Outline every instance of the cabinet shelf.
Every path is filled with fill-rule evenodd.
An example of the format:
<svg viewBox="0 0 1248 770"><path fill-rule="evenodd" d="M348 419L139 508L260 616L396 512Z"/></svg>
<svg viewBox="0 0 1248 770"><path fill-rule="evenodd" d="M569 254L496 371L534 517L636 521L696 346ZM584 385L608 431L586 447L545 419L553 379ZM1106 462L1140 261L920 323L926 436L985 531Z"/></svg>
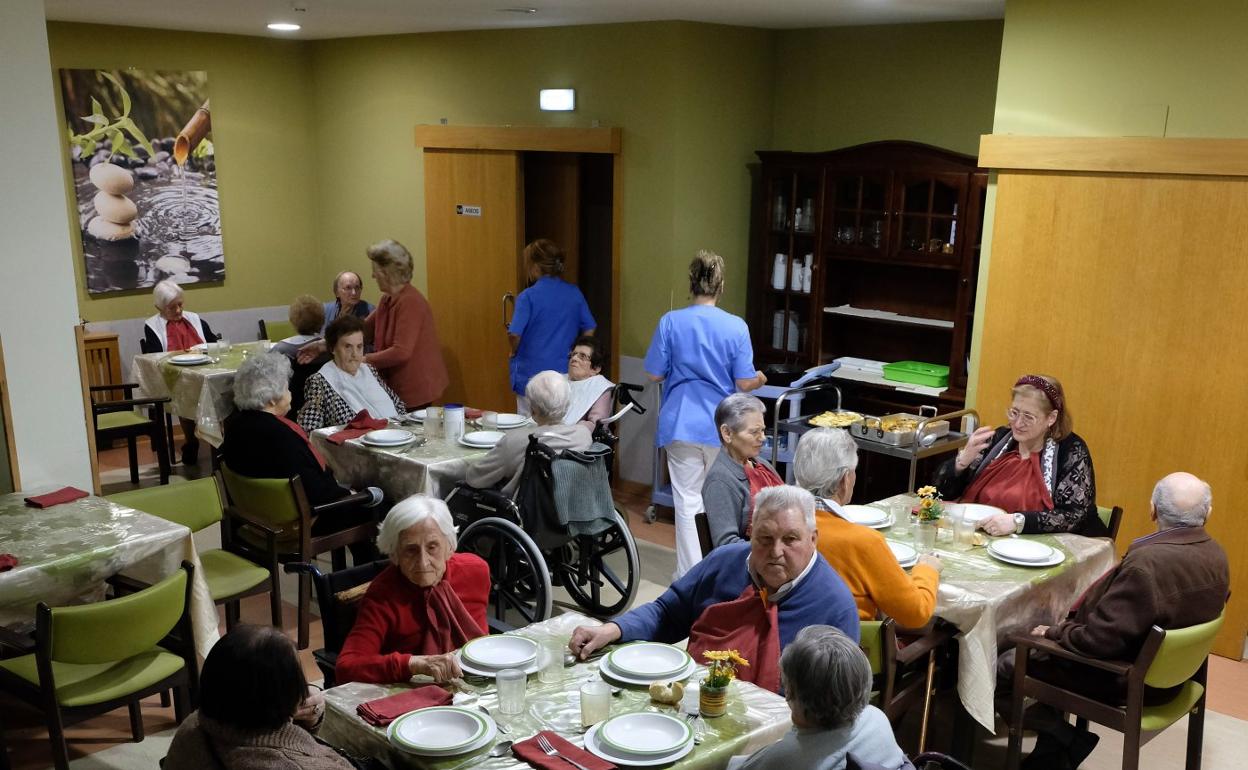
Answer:
<svg viewBox="0 0 1248 770"><path fill-rule="evenodd" d="M946 271L958 271L962 268L960 264L954 264L938 262L929 262L920 260L888 257L844 254L844 253L829 254L825 251L827 258L833 261L842 262L858 262L882 265L930 269Z"/></svg>
<svg viewBox="0 0 1248 770"><path fill-rule="evenodd" d="M954 328L956 322L950 320L925 318L863 308L855 308L848 306L826 307L822 310L826 316L835 316L873 323L926 328L951 332Z"/></svg>

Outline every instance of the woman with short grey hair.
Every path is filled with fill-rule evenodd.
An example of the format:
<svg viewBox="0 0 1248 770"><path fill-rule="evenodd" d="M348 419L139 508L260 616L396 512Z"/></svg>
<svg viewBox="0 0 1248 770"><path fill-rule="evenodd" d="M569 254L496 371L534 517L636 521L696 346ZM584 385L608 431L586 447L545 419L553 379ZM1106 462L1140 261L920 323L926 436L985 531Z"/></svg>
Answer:
<svg viewBox="0 0 1248 770"><path fill-rule="evenodd" d="M153 300L158 313L145 320L144 337L141 346L144 353L153 353L189 350L202 343L216 342L219 338L213 332L208 323L196 314L184 309L184 293L182 288L170 278L156 284L153 290ZM188 418L180 418L180 423L185 440L181 453L181 460L184 465L194 465L198 459L199 443L195 433L196 422Z"/></svg>
<svg viewBox="0 0 1248 770"><path fill-rule="evenodd" d="M723 399L715 409L715 420L721 443L720 449L703 482L701 494L703 507L710 530L711 548L749 539L754 498L758 491L766 487L781 485L783 481L769 464L759 456L765 442L765 407L757 397L743 393L734 393Z"/></svg>
<svg viewBox="0 0 1248 770"><path fill-rule="evenodd" d="M843 770L851 754L855 764L896 770L913 768L898 745L887 717L878 708L868 705L873 681L870 665L866 656L855 642L838 629L827 625L811 625L801 630L793 642L784 649L780 661L785 697L789 705L794 729L778 742L744 759L734 759L729 768L746 770L791 770L796 767L817 770Z"/></svg>

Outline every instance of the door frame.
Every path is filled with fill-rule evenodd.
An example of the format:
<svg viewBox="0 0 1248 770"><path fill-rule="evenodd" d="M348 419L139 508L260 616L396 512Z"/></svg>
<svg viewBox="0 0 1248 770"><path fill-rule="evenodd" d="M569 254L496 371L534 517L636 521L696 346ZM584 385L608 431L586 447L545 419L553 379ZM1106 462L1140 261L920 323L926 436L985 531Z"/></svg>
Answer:
<svg viewBox="0 0 1248 770"><path fill-rule="evenodd" d="M506 126L462 126L421 124L414 127L415 146L422 151L430 149L528 151L612 154L613 189L612 210L611 306L611 338L609 342L612 375L619 379L620 291L620 251L622 212L622 173L621 144L622 130L618 127L578 128L514 127Z"/></svg>

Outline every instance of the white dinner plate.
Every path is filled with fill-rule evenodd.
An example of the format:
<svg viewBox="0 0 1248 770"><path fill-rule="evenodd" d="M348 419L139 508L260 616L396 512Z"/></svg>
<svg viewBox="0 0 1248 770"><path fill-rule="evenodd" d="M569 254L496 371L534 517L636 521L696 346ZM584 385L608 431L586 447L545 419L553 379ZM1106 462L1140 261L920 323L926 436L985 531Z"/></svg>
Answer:
<svg viewBox="0 0 1248 770"><path fill-rule="evenodd" d="M460 438L460 443L468 447L489 449L493 447L504 438L504 434L500 431L474 431L466 434Z"/></svg>
<svg viewBox="0 0 1248 770"><path fill-rule="evenodd" d="M903 568L912 566L917 563L918 553L916 549L906 544L890 541L888 541L888 545L898 562Z"/></svg>
<svg viewBox="0 0 1248 770"><path fill-rule="evenodd" d="M889 519L889 513L874 507L865 505L846 505L841 507L845 518L853 523L871 527L878 527L886 524Z"/></svg>
<svg viewBox="0 0 1248 770"><path fill-rule="evenodd" d="M1054 549L1047 545L1038 541L1021 538L1008 537L994 540L987 546L990 552L1014 561L1026 563L1039 563L1051 560Z"/></svg>
<svg viewBox="0 0 1248 770"><path fill-rule="evenodd" d="M697 668L696 663L691 660L687 667L671 676L657 677L637 677L617 672L605 657L600 663L599 668L600 673L605 677L622 684L643 686L647 686L656 681L664 682L673 681L683 681L689 678Z"/></svg>
<svg viewBox="0 0 1248 770"><path fill-rule="evenodd" d="M492 718L474 709L451 706L439 706L420 709L404 715L392 722L387 731L391 744L407 753L433 757L453 756L477 750L491 741L496 733L497 728Z"/></svg>
<svg viewBox="0 0 1248 770"><path fill-rule="evenodd" d="M993 506L975 503L945 503L946 512L956 517L963 516L978 523L991 516L1008 513L1003 509Z"/></svg>
<svg viewBox="0 0 1248 770"><path fill-rule="evenodd" d="M171 356L168 360L169 363L181 366L189 366L198 365L210 362L212 359L207 355L200 353L188 353Z"/></svg>
<svg viewBox="0 0 1248 770"><path fill-rule="evenodd" d="M499 413L497 416L497 424L500 430L506 430L521 427L530 423L531 419L525 416L513 413Z"/></svg>
<svg viewBox="0 0 1248 770"><path fill-rule="evenodd" d="M415 440L415 435L409 431L398 429L382 429L369 432L359 438L362 443L373 446L390 447L402 445Z"/></svg>
<svg viewBox="0 0 1248 770"><path fill-rule="evenodd" d="M653 642L641 642L623 645L609 653L605 658L612 670L626 676L654 681L673 676L687 668L692 659L685 650L668 644Z"/></svg>
<svg viewBox="0 0 1248 770"><path fill-rule="evenodd" d="M1005 556L993 550L990 545L987 551L990 556L1002 562L1017 566L1042 568L1054 566L1063 562L1066 557L1064 552L1059 549L1051 549L1052 553L1051 557L1043 561L1038 562L1032 561L1030 562L1013 559Z"/></svg>
<svg viewBox="0 0 1248 770"><path fill-rule="evenodd" d="M671 763L689 754L693 750L694 744L691 740L682 747L669 755L654 757L645 757L627 754L623 756L618 755L598 740L598 734L604 722L590 728L585 735L584 744L587 751L594 755L618 765L638 767L650 767L659 766Z"/></svg>
<svg viewBox="0 0 1248 770"><path fill-rule="evenodd" d="M490 678L494 678L500 669L494 669L475 666L464 659L461 651L457 650L454 654L464 672L472 675ZM519 667L527 676L536 673L540 668L540 662L536 659L523 667Z"/></svg>
<svg viewBox="0 0 1248 770"><path fill-rule="evenodd" d="M422 408L408 413L407 417L410 419L421 422L423 422L426 416L426 409Z"/></svg>
<svg viewBox="0 0 1248 770"><path fill-rule="evenodd" d="M537 660L538 645L533 640L514 635L502 634L480 637L468 642L461 649L461 655L469 664L484 669L499 670L526 666Z"/></svg>
<svg viewBox="0 0 1248 770"><path fill-rule="evenodd" d="M602 723L598 734L599 744L616 755L650 757L671 756L693 740L693 732L687 720L656 712L638 712L610 718Z"/></svg>

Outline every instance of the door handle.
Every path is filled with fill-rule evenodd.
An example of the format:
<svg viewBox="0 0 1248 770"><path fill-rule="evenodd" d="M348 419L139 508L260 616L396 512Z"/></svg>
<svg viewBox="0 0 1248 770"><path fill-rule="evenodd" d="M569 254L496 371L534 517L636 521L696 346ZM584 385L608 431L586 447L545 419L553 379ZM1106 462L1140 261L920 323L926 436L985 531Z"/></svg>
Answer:
<svg viewBox="0 0 1248 770"><path fill-rule="evenodd" d="M507 311L508 303L510 302L512 306L512 311L514 316L514 305L515 297L509 292L502 295L502 318L504 329L508 331L510 322Z"/></svg>

